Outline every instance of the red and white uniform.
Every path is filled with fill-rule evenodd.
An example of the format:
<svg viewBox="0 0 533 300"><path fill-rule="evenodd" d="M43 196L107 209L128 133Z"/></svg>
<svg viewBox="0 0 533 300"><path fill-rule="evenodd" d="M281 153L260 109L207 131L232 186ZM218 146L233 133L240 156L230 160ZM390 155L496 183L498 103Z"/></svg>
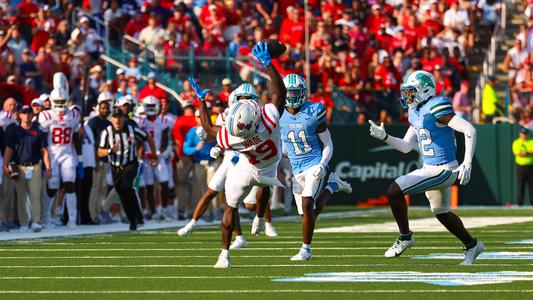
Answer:
<svg viewBox="0 0 533 300"><path fill-rule="evenodd" d="M167 166L161 157L159 157L159 164L154 168L151 164L152 156L151 149L148 142L145 142L144 147L145 151L143 176L140 183L141 186L149 185L153 185L156 177L159 182L168 182L170 176ZM164 131L169 128L168 121L159 115L152 120L148 119L148 117L144 117L140 118L138 123L140 128L149 134L154 140L156 150L160 149L162 142Z"/></svg>
<svg viewBox="0 0 533 300"><path fill-rule="evenodd" d="M80 127L80 116L77 110L65 110L61 111L47 110L40 113L38 118L40 126L43 131L48 133L48 141L50 156L52 173L50 178L47 183L51 189L55 189L59 188L60 182L75 182L76 176L76 168L78 163L77 154L73 145L73 136L75 132L79 131Z"/></svg>
<svg viewBox="0 0 533 300"><path fill-rule="evenodd" d="M14 113L10 111L6 111L2 110L0 112L0 127L1 127L5 130L9 125L18 123L16 117Z"/></svg>
<svg viewBox="0 0 533 300"><path fill-rule="evenodd" d="M172 166L173 159L174 147L172 143L172 130L176 121L177 118L178 117L171 113L166 113L166 114L162 116L163 120L165 121L168 126L169 130L169 141L168 146L166 151L169 151L169 155L165 155L162 159L163 163L166 165L169 176L168 184L169 188L169 189L173 189L175 187L175 183L173 177L173 164Z"/></svg>
<svg viewBox="0 0 533 300"><path fill-rule="evenodd" d="M217 134L217 144L225 150L233 150L241 153L239 161L234 167L229 169L225 186L226 192L226 199L229 206L236 207L242 202L251 191L254 186L283 186L277 178L277 169L282 153L280 144L280 135L278 123L280 115L274 104L266 104L261 110L261 121L256 134L249 138L244 139L230 135L225 126L221 128Z"/></svg>

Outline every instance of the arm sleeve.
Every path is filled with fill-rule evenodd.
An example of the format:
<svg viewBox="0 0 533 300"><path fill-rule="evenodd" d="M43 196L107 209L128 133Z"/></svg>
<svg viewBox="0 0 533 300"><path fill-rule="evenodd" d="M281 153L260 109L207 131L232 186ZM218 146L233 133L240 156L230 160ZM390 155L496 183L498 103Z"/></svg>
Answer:
<svg viewBox="0 0 533 300"><path fill-rule="evenodd" d="M134 131L135 138L141 141L146 141L148 138L148 134L143 130L135 126Z"/></svg>
<svg viewBox="0 0 533 300"><path fill-rule="evenodd" d="M188 131L186 138L183 144L183 153L186 155L194 155L196 152L196 144L194 141L194 139L196 127L194 127Z"/></svg>
<svg viewBox="0 0 533 300"><path fill-rule="evenodd" d="M430 113L437 119L443 116L454 113L452 103L450 103L449 99L442 97L440 97L435 99L436 100L431 103Z"/></svg>
<svg viewBox="0 0 533 300"><path fill-rule="evenodd" d="M402 139L388 135L387 139L384 141L388 144L397 150L403 153L407 153L411 151L416 144L417 140L416 131L414 127L410 126L403 139Z"/></svg>
<svg viewBox="0 0 533 300"><path fill-rule="evenodd" d="M326 122L326 111L322 104L319 103L317 111L317 120L318 124L322 124Z"/></svg>
<svg viewBox="0 0 533 300"><path fill-rule="evenodd" d="M333 145L331 137L331 135L328 129L327 129L323 132L318 133L319 138L323 145L321 162L320 163L324 165L327 165L333 154Z"/></svg>
<svg viewBox="0 0 533 300"><path fill-rule="evenodd" d="M467 121L457 116L455 116L448 122L448 126L456 131L463 133L465 138L465 153L463 162L472 163L475 150L477 134L476 129Z"/></svg>
<svg viewBox="0 0 533 300"><path fill-rule="evenodd" d="M99 148L109 149L110 147L108 141L108 131L106 127L101 133L100 137Z"/></svg>

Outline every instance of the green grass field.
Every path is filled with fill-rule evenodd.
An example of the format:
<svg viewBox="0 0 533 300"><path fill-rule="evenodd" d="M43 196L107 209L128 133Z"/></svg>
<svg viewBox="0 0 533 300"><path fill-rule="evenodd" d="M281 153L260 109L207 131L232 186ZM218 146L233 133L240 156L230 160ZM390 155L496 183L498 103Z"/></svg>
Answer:
<svg viewBox="0 0 533 300"><path fill-rule="evenodd" d="M250 248L232 251L232 268L228 270L212 269L219 253L220 233L217 225L203 228L184 238L177 237L174 230L142 232L32 241L3 242L0 246L0 299L28 299L32 298L75 299L95 298L102 299L203 299L242 298L281 299L294 298L317 299L382 299L386 297L404 297L408 299L533 299L533 244L505 245L506 242L533 239L533 222L476 228L471 231L479 239L485 242L486 252L519 252L530 255L529 259L484 259L469 267L458 266L460 259L414 259L413 256L437 253L462 253L461 244L447 232L414 232L418 243L400 258L386 259L382 255L394 240L397 234L390 232L332 233L315 233L313 247L314 261L292 262L288 259L297 252L301 244L299 223L295 220L275 223L280 236L276 238L246 236ZM410 276L409 282L374 282L376 272L408 272L437 273L436 277L449 277L447 273L470 273L511 271L532 273L521 280L511 279L507 282L464 286L437 285L419 281L424 274ZM335 215L319 220L318 228L389 222L393 219L387 210L372 210L356 215ZM372 272L367 282L281 282L273 280L288 278L311 278L305 274L332 272ZM533 216L533 210L465 209L457 211L460 216L510 217ZM410 211L411 219L431 217L429 209ZM390 279L400 278L398 274L383 273ZM249 232L250 224L243 224L244 233ZM362 274L351 274L352 278L362 278ZM452 276L468 276L476 274L457 274ZM498 279L500 273L490 275ZM331 206L326 212L336 210Z"/></svg>

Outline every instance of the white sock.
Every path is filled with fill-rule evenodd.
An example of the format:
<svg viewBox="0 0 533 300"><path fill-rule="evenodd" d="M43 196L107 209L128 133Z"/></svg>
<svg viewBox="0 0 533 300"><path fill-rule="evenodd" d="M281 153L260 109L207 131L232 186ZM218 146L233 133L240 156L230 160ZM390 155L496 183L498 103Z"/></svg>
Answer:
<svg viewBox="0 0 533 300"><path fill-rule="evenodd" d="M51 220L51 210L54 203L54 198L48 196L46 192L45 193L43 201L43 220L46 222L50 222Z"/></svg>
<svg viewBox="0 0 533 300"><path fill-rule="evenodd" d="M162 208L161 206L157 206L156 209L156 214L159 214L157 215L161 214Z"/></svg>
<svg viewBox="0 0 533 300"><path fill-rule="evenodd" d="M223 249L221 250L221 254L219 255L227 257L229 256L229 250Z"/></svg>
<svg viewBox="0 0 533 300"><path fill-rule="evenodd" d="M65 193L65 196L66 204L68 212L69 220L69 224L76 224L77 218L77 210L76 195L73 193Z"/></svg>
<svg viewBox="0 0 533 300"><path fill-rule="evenodd" d="M272 224L270 222L266 222L265 220L265 226L268 227L272 227Z"/></svg>
<svg viewBox="0 0 533 300"><path fill-rule="evenodd" d="M301 249L306 250L308 252L310 252L311 248L311 245L309 244L302 243L302 245Z"/></svg>
<svg viewBox="0 0 533 300"><path fill-rule="evenodd" d="M235 238L236 241L240 241L245 239L244 238L243 235L237 235Z"/></svg>
<svg viewBox="0 0 533 300"><path fill-rule="evenodd" d="M197 222L197 220L191 219L189 223L191 226L195 226Z"/></svg>
<svg viewBox="0 0 533 300"><path fill-rule="evenodd" d="M58 216L62 217L63 213L64 213L64 209L65 203L64 201L60 201L62 205L56 206L56 217ZM56 197L55 195L54 198ZM64 200L63 198L62 200Z"/></svg>

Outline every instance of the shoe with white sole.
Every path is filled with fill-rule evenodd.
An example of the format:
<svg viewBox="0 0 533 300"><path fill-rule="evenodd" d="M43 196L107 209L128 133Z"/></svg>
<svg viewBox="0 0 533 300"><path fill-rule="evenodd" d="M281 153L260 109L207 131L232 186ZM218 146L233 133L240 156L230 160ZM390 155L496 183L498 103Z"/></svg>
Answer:
<svg viewBox="0 0 533 300"><path fill-rule="evenodd" d="M334 172L332 172L329 177L328 182L329 183L335 183L338 185L338 189L337 192L345 192L350 194L352 192L352 188L350 184L349 183L344 181Z"/></svg>
<svg viewBox="0 0 533 300"><path fill-rule="evenodd" d="M72 230L77 228L77 226L76 222L71 222L69 221L67 225L68 227L68 229Z"/></svg>
<svg viewBox="0 0 533 300"><path fill-rule="evenodd" d="M463 266L468 265L472 265L477 257L484 251L484 244L480 241L478 241L475 247L472 248L464 251L465 253L465 257L464 261L459 264Z"/></svg>
<svg viewBox="0 0 533 300"><path fill-rule="evenodd" d="M278 234L275 228L271 223L265 222L265 235L268 237L277 237L278 235Z"/></svg>
<svg viewBox="0 0 533 300"><path fill-rule="evenodd" d="M242 237L240 238L236 238L232 244L231 243L230 248L231 250L238 249L247 248L247 241Z"/></svg>
<svg viewBox="0 0 533 300"><path fill-rule="evenodd" d="M308 250L301 248L303 249L300 249L299 253L293 256L290 260L293 261L300 261L311 260L312 258L312 256L310 250Z"/></svg>
<svg viewBox="0 0 533 300"><path fill-rule="evenodd" d="M184 236L189 235L193 231L196 226L196 225L191 222L189 222L183 227L178 230L177 233L180 236Z"/></svg>
<svg viewBox="0 0 533 300"><path fill-rule="evenodd" d="M42 226L40 224L36 223L32 223L31 228L33 231L34 232L40 232L42 230Z"/></svg>
<svg viewBox="0 0 533 300"><path fill-rule="evenodd" d="M264 230L265 226L265 222L264 218L258 218L256 215L252 223L251 235L257 235L261 233Z"/></svg>
<svg viewBox="0 0 533 300"><path fill-rule="evenodd" d="M411 248L415 243L415 238L413 237L409 240L401 240L398 238L390 248L386 251L384 256L388 258L391 258L400 256L403 252L409 248Z"/></svg>
<svg viewBox="0 0 533 300"><path fill-rule="evenodd" d="M221 253L219 256L217 261L215 265L214 264L214 268L221 268L225 269L226 268L230 268L231 266L230 258L229 253L226 255L225 255Z"/></svg>

